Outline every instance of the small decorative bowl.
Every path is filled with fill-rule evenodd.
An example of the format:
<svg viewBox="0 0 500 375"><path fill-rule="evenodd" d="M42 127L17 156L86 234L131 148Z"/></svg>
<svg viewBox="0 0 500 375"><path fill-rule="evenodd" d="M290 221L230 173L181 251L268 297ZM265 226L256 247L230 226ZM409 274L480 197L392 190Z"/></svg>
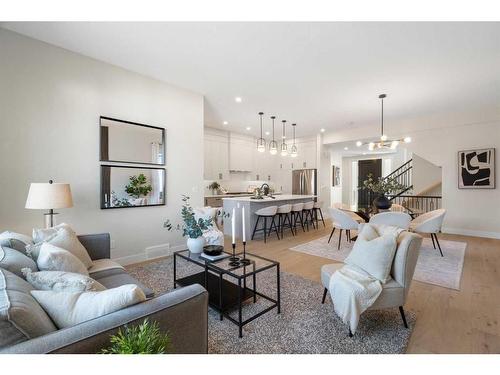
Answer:
<svg viewBox="0 0 500 375"><path fill-rule="evenodd" d="M211 256L215 256L220 255L223 251L224 247L219 245L206 245L205 247L204 245L203 252L206 254Z"/></svg>

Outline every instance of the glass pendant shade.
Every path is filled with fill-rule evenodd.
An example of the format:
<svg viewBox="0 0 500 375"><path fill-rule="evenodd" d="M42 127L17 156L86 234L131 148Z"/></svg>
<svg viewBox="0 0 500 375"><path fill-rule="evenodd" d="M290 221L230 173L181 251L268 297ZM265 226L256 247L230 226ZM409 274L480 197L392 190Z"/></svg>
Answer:
<svg viewBox="0 0 500 375"><path fill-rule="evenodd" d="M296 145L292 145L291 149L290 156L293 157L293 158L298 156L298 152L297 147Z"/></svg>
<svg viewBox="0 0 500 375"><path fill-rule="evenodd" d="M266 143L265 139L261 138L260 137L257 141L257 150L260 152L265 152L266 148Z"/></svg>
<svg viewBox="0 0 500 375"><path fill-rule="evenodd" d="M277 154L278 150L278 145L276 141L272 140L269 144L269 148L270 154L275 155Z"/></svg>
<svg viewBox="0 0 500 375"><path fill-rule="evenodd" d="M281 152L281 156L287 156L288 154L287 145L285 140L286 138L286 132L285 128L286 124L286 120L282 120L282 135Z"/></svg>

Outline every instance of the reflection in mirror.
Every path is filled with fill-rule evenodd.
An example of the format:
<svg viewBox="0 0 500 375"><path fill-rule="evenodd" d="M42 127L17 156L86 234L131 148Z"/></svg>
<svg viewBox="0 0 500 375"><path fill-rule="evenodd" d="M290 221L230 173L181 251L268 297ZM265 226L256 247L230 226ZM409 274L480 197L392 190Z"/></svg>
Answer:
<svg viewBox="0 0 500 375"><path fill-rule="evenodd" d="M166 176L165 169L161 168L133 167L129 167L101 165L101 209L147 206L165 205L165 188Z"/></svg>
<svg viewBox="0 0 500 375"><path fill-rule="evenodd" d="M104 117L100 117L100 160L104 161L148 164L165 165L165 129L156 127Z"/></svg>

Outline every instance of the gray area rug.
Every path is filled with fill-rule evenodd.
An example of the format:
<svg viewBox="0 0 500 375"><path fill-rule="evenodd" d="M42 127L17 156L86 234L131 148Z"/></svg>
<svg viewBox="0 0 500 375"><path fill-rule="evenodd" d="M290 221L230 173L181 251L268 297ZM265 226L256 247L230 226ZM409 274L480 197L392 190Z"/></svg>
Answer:
<svg viewBox="0 0 500 375"><path fill-rule="evenodd" d="M466 242L461 242L444 240L440 240L441 247L444 257L441 257L439 251L433 248L432 241L430 238L424 238L417 263L413 279L418 281L453 289L460 290L460 285L466 246ZM348 243L343 234L340 250L338 250L338 229L332 238L330 244L328 241L329 236L322 237L317 239L294 247L289 250L291 250L334 260L338 262L343 262L350 252L355 242Z"/></svg>
<svg viewBox="0 0 500 375"><path fill-rule="evenodd" d="M405 330L397 309L369 311L362 315L358 329L353 338L348 338L348 329L334 313L331 299L328 296L326 304L321 304L323 287L319 284L288 273L281 272L281 285L282 309L280 314L274 309L244 326L243 338L238 338L238 327L227 319L220 322L218 312L209 308L209 353L266 353L270 354L281 353L404 353L415 322L415 314L408 311L406 315L410 328ZM160 295L173 288L173 257L168 257L158 261L142 265L127 267L131 274ZM258 274L257 284L264 293L275 297L275 270L270 270ZM243 316L268 306L268 302L259 297L256 303L247 302L243 309ZM201 270L190 264L178 261L178 272L186 274ZM251 277L248 284L251 286Z"/></svg>

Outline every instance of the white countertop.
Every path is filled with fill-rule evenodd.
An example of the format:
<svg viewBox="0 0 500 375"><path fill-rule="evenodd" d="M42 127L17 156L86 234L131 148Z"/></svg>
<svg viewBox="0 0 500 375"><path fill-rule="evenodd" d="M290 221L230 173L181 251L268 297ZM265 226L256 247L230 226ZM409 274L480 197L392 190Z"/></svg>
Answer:
<svg viewBox="0 0 500 375"><path fill-rule="evenodd" d="M315 195L299 195L284 194L276 196L275 195L275 199L270 198L268 197L264 197L264 199L252 199L249 197L229 197L223 198L223 200L243 202L259 203L270 202L274 202L290 200L303 199L308 199L308 198L312 199L316 197Z"/></svg>
<svg viewBox="0 0 500 375"><path fill-rule="evenodd" d="M253 196L253 193L243 194L232 194L228 193L230 194L225 194L209 195L205 195L205 198L223 198L242 197L248 197ZM279 192L275 192L274 195L280 195L283 193Z"/></svg>

